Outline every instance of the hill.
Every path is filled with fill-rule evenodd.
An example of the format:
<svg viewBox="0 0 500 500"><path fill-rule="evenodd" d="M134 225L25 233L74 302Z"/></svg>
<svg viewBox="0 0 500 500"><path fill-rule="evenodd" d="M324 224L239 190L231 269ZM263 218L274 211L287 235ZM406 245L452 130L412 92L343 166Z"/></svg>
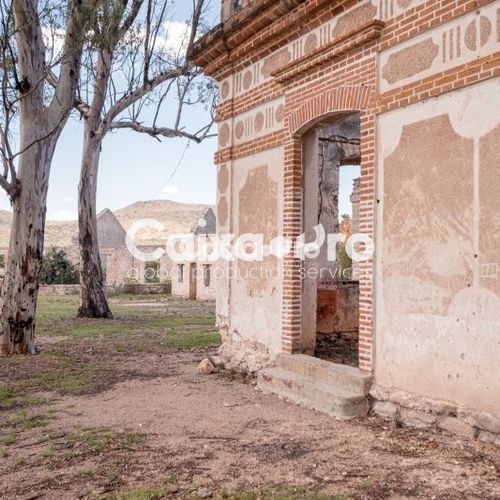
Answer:
<svg viewBox="0 0 500 500"><path fill-rule="evenodd" d="M208 205L179 203L168 200L150 200L137 202L115 211L114 214L122 225L127 230L136 222L142 219L152 219L162 223L166 230L159 232L153 229L142 230L136 235L136 244L153 245L164 244L170 234L189 233ZM55 246L64 247L71 246L73 239L77 233L77 221L63 221L49 220L46 224L45 247ZM0 210L0 247L8 247L12 213L6 210Z"/></svg>

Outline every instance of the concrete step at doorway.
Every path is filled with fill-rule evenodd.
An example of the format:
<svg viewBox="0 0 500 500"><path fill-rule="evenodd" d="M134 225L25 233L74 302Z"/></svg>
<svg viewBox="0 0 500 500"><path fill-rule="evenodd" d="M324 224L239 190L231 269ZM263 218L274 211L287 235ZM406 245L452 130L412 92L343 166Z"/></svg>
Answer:
<svg viewBox="0 0 500 500"><path fill-rule="evenodd" d="M346 390L367 395L371 386L372 376L355 367L337 364L310 356L302 354L279 354L275 363L277 367L311 378L317 381L338 386Z"/></svg>
<svg viewBox="0 0 500 500"><path fill-rule="evenodd" d="M368 413L369 405L366 395L362 392L347 390L338 384L321 382L306 375L278 367L262 369L258 374L257 386L263 392L276 395L302 405L328 414L338 418L350 418L364 416Z"/></svg>

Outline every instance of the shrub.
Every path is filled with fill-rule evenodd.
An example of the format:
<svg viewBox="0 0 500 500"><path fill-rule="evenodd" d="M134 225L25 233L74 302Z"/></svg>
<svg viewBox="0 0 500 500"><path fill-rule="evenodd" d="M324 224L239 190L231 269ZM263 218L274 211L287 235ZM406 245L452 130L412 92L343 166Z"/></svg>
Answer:
<svg viewBox="0 0 500 500"><path fill-rule="evenodd" d="M65 251L51 248L43 258L40 279L41 284L79 284L79 273L75 266L71 262L68 258Z"/></svg>

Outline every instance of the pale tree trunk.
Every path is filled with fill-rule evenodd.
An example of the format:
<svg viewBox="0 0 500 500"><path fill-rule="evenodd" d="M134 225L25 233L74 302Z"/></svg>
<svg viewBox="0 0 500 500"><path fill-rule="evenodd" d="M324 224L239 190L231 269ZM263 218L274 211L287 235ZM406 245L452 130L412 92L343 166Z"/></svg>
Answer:
<svg viewBox="0 0 500 500"><path fill-rule="evenodd" d="M80 279L81 289L78 317L93 318L112 318L112 314L108 304L105 292L105 283L99 251L97 228L97 215L96 202L99 162L103 136L101 114L104 106L111 68L113 54L112 50L100 50L96 70L96 80L94 90L94 96L89 114L85 117L84 141L80 174L79 193L79 218Z"/></svg>
<svg viewBox="0 0 500 500"><path fill-rule="evenodd" d="M49 173L58 133L54 133L49 138L40 141L27 149L20 157L18 178L21 187L13 205L13 219L10 239L9 252L1 295L1 322L0 355L23 354L32 354L36 353L35 336L35 321L39 284L39 273L42 261ZM32 122L29 127L37 127Z"/></svg>
<svg viewBox="0 0 500 500"><path fill-rule="evenodd" d="M74 101L80 69L83 38L85 27L80 16L82 5L79 0L68 0L66 35L61 56L58 81L49 105L45 106L44 82L46 74L45 48L40 20L38 16L38 0L14 0L12 5L15 25L16 53L18 87L20 138L17 172L13 177L8 193L13 207L13 220L11 230L8 258L1 292L0 341L0 355L21 354L32 354L36 353L35 334L35 319L39 285L39 275L43 253L46 207L50 170L55 148Z"/></svg>
<svg viewBox="0 0 500 500"><path fill-rule="evenodd" d="M105 283L99 251L97 228L96 201L98 172L101 143L100 139L96 139L91 128L87 122L86 126L79 187L79 212L78 216L79 226L80 272L80 306L78 312L78 317L93 318L112 318L112 314L108 304L105 292Z"/></svg>

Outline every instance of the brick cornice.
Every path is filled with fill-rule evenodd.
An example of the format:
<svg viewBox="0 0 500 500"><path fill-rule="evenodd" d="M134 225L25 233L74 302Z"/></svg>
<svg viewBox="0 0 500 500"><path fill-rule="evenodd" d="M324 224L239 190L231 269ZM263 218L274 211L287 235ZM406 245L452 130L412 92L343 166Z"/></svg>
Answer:
<svg viewBox="0 0 500 500"><path fill-rule="evenodd" d="M199 40L189 55L190 60L204 69L205 74L221 79L232 72L231 64L254 52L292 33L300 34L304 19L309 18L323 8L331 10L333 16L344 9L338 5L345 4L346 0L277 0L273 2L264 0L256 3L263 5L256 9L255 15L243 16L241 22L233 18L220 24Z"/></svg>

